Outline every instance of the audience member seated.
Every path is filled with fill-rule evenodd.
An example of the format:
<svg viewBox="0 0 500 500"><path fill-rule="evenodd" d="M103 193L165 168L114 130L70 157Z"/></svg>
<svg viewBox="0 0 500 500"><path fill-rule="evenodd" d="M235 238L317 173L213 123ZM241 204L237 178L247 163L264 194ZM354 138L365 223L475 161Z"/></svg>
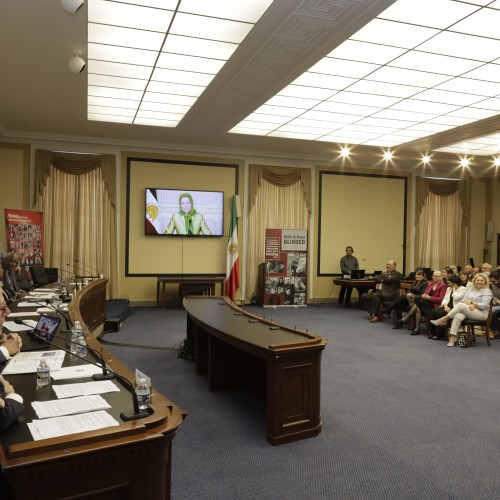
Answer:
<svg viewBox="0 0 500 500"><path fill-rule="evenodd" d="M469 279L469 275L464 271L466 270L462 270L461 272L460 270L459 276L461 283L462 286L467 287L468 287L470 282Z"/></svg>
<svg viewBox="0 0 500 500"><path fill-rule="evenodd" d="M389 260L386 265L386 271L374 277L376 284L375 290L365 293L361 297L361 304L370 312L369 321L372 322L376 322L380 321L381 307L382 303L388 304L394 301L398 295L399 287L402 276L396 269L396 262L393 260Z"/></svg>
<svg viewBox="0 0 500 500"><path fill-rule="evenodd" d="M431 321L436 326L444 326L451 319L451 323L448 347L453 347L457 341L457 334L462 321L466 318L477 320L486 320L488 316L490 304L494 295L489 287L489 279L484 273L478 273L473 279L473 286L467 290L462 302L453 307L446 315L439 319Z"/></svg>
<svg viewBox="0 0 500 500"><path fill-rule="evenodd" d="M470 265L465 265L464 268L464 270L468 276L468 280L471 281L473 276L473 267Z"/></svg>
<svg viewBox="0 0 500 500"><path fill-rule="evenodd" d="M433 271L432 282L428 284L426 290L419 298L415 300L415 305L417 306L417 310L415 313L415 328L410 335L418 335L420 332L420 322L423 316L429 316L433 310L439 307L446 293L447 287L443 280L441 271Z"/></svg>
<svg viewBox="0 0 500 500"><path fill-rule="evenodd" d="M32 290L33 288L33 284L30 279L26 270L23 266L18 266L18 267L15 272L16 274L16 279L19 287L22 291L26 291L27 292Z"/></svg>
<svg viewBox="0 0 500 500"><path fill-rule="evenodd" d="M8 252L2 260L2 267L4 272L3 283L4 292L8 295L9 301L13 301L23 296L25 292L21 290L17 282L17 275L16 271L18 267L19 263L19 256L13 252Z"/></svg>
<svg viewBox="0 0 500 500"><path fill-rule="evenodd" d="M452 265L447 266L452 270L453 274L458 275L460 271L458 267L456 265L452 264Z"/></svg>
<svg viewBox="0 0 500 500"><path fill-rule="evenodd" d="M481 266L481 272L487 275L488 277L490 274L492 269L492 265L489 263L483 263Z"/></svg>
<svg viewBox="0 0 500 500"><path fill-rule="evenodd" d="M448 278L448 287L445 295L439 307L431 311L429 316L430 320L435 320L445 316L451 309L462 301L465 295L467 289L463 284L459 276L453 275ZM444 327L435 325L431 321L429 324L429 333L428 338L435 340L444 339Z"/></svg>
<svg viewBox="0 0 500 500"><path fill-rule="evenodd" d="M491 323L491 327L495 334L495 338L500 339L500 271L494 271L490 273L489 278L493 295L492 319Z"/></svg>
<svg viewBox="0 0 500 500"><path fill-rule="evenodd" d="M405 295L399 295L388 308L394 311L396 319L396 323L392 328L394 329L402 328L403 324L407 322L409 318L415 314L417 308L414 302L416 298L420 297L424 292L428 283L426 279L425 272L421 269L417 269L415 272L415 280L410 287ZM404 322L402 316L403 311L407 311L409 307L409 312L405 315Z"/></svg>

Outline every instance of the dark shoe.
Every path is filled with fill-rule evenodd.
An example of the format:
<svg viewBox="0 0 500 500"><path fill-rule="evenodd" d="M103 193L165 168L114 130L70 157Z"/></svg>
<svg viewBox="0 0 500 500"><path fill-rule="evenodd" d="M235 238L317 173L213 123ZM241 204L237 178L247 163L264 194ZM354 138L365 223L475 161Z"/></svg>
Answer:
<svg viewBox="0 0 500 500"><path fill-rule="evenodd" d="M432 335L430 338L433 340L439 340L442 338L436 335Z"/></svg>
<svg viewBox="0 0 500 500"><path fill-rule="evenodd" d="M399 320L397 320L395 324L392 328L395 329L400 329L402 328L404 324L403 321Z"/></svg>
<svg viewBox="0 0 500 500"><path fill-rule="evenodd" d="M419 335L421 333L417 330L415 330L411 332L410 335L411 336Z"/></svg>
<svg viewBox="0 0 500 500"><path fill-rule="evenodd" d="M378 316L374 316L368 321L373 322L380 322L380 320Z"/></svg>

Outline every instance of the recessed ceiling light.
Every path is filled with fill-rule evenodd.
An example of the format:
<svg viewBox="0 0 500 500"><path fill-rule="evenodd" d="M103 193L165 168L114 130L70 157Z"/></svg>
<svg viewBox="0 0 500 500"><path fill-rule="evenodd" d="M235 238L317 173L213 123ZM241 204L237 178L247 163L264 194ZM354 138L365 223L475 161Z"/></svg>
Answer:
<svg viewBox="0 0 500 500"><path fill-rule="evenodd" d="M393 159L393 153L389 150L387 151L385 151L383 157L385 161L389 161Z"/></svg>
<svg viewBox="0 0 500 500"><path fill-rule="evenodd" d="M341 152L340 153L343 158L348 158L350 153L350 148L346 146L345 146L341 148Z"/></svg>

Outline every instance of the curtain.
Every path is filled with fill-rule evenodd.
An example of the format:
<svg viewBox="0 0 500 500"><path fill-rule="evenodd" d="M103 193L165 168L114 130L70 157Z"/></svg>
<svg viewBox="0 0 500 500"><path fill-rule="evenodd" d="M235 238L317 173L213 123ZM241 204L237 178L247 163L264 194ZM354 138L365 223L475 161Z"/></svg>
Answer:
<svg viewBox="0 0 500 500"><path fill-rule="evenodd" d="M442 269L451 264L462 265L464 261L463 244L465 220L462 208L462 203L459 190L447 196L442 196L429 192L421 212L418 224L418 254L420 258L419 263L421 267L428 267L432 269Z"/></svg>
<svg viewBox="0 0 500 500"><path fill-rule="evenodd" d="M245 296L251 297L257 286L257 279L258 265L264 261L265 229L272 228L309 229L310 213L309 193L310 177L310 172L305 169L296 169L292 172L288 169L280 175L280 169L269 170L258 167L251 171L250 190L251 207L249 214L247 256L247 274Z"/></svg>
<svg viewBox="0 0 500 500"><path fill-rule="evenodd" d="M58 267L64 275L73 274L88 275L101 273L110 278L109 297L117 296L117 245L116 222L116 178L114 157L108 156L51 153L47 151L37 151L35 171L35 197L34 208L44 212L45 267Z"/></svg>

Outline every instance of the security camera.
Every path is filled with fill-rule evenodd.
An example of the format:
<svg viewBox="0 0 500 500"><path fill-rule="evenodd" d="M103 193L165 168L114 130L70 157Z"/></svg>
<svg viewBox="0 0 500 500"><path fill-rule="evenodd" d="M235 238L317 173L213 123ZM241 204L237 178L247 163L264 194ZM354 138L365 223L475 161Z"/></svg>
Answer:
<svg viewBox="0 0 500 500"><path fill-rule="evenodd" d="M61 4L63 8L67 13L72 14L76 14L76 13L84 3L84 0L61 0Z"/></svg>
<svg viewBox="0 0 500 500"><path fill-rule="evenodd" d="M75 74L80 74L85 68L86 64L85 61L79 56L77 55L70 59L68 66L71 72Z"/></svg>

